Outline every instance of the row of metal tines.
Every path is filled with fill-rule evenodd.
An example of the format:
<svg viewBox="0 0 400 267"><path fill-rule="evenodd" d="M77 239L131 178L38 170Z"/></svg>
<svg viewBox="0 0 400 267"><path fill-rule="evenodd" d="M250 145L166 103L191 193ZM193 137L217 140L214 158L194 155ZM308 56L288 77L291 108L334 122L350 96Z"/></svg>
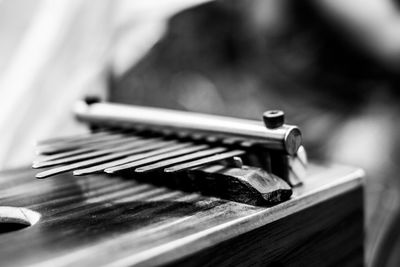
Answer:
<svg viewBox="0 0 400 267"><path fill-rule="evenodd" d="M154 171L160 171L170 173L177 172L212 163L234 159L245 154L245 150L240 148L246 145L234 146L234 139L226 139L221 143L215 138L207 138L207 143L201 138L188 137L183 135L178 138L174 135L158 135L151 132L144 132L109 130L98 130L98 131L82 135L44 140L39 142L37 146L38 157L33 163L32 168L48 168L36 174L36 178L44 178L66 172L72 171L73 175L77 176L103 172L112 174L125 171L133 173L144 173Z"/></svg>

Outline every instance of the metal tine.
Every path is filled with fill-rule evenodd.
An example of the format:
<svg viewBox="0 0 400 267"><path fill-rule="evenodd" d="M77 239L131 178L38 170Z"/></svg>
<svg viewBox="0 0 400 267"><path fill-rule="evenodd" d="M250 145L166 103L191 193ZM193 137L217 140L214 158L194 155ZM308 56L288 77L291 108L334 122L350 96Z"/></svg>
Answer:
<svg viewBox="0 0 400 267"><path fill-rule="evenodd" d="M135 172L143 172L152 171L160 168L179 163L194 159L199 158L226 151L226 148L222 147L215 147L217 148L213 148L198 152L170 159L169 159L152 164L140 167L136 169L135 168Z"/></svg>
<svg viewBox="0 0 400 267"><path fill-rule="evenodd" d="M67 145L79 145L94 141L98 139L102 140L103 139L108 137L109 136L113 136L123 134L123 132L119 131L109 131L107 132L90 133L85 136L86 137L76 138L72 137L69 139L65 138L65 140L57 142L41 143L37 143L37 147L45 149L50 148L63 147Z"/></svg>
<svg viewBox="0 0 400 267"><path fill-rule="evenodd" d="M207 137L206 136L206 141L212 143L218 142L219 141L219 137L218 136L214 136L212 135Z"/></svg>
<svg viewBox="0 0 400 267"><path fill-rule="evenodd" d="M190 133L186 131L179 131L174 134L176 134L178 138L180 138L184 139L189 137L190 135Z"/></svg>
<svg viewBox="0 0 400 267"><path fill-rule="evenodd" d="M103 142L99 144L98 143L92 144L91 144L87 147L74 150L55 154L43 157L33 162L36 164L40 162L45 162L77 155L97 150L111 148L115 147L117 145L122 144L128 141L133 141L141 139L142 138L138 137L134 136L135 137L122 137L121 139Z"/></svg>
<svg viewBox="0 0 400 267"><path fill-rule="evenodd" d="M194 133L191 135L191 139L195 140L198 141L196 140L201 140L205 139L205 135L200 133Z"/></svg>
<svg viewBox="0 0 400 267"><path fill-rule="evenodd" d="M81 140L72 142L65 142L60 144L52 145L41 145L37 146L37 153L40 154L52 154L64 151L78 148L88 146L86 145L95 144L101 142L115 140L124 136L126 135L122 133L109 133L109 134L102 136L97 136L89 138L85 140Z"/></svg>
<svg viewBox="0 0 400 267"><path fill-rule="evenodd" d="M60 145L56 145L38 146L37 150L38 154L53 154L67 151L82 147L84 147L88 145L106 141L116 140L126 135L122 134L109 134L109 135L91 138L87 140L81 140L76 142L68 143L69 142Z"/></svg>
<svg viewBox="0 0 400 267"><path fill-rule="evenodd" d="M240 146L243 147L247 148L252 147L255 145L255 142L249 141L244 141L240 143Z"/></svg>
<svg viewBox="0 0 400 267"><path fill-rule="evenodd" d="M232 145L237 144L243 141L243 139L235 137L226 137L228 138L224 138L222 141L223 144L226 145Z"/></svg>
<svg viewBox="0 0 400 267"><path fill-rule="evenodd" d="M98 131L100 132L95 132L85 133L77 135L61 137L39 140L37 143L38 146L43 145L53 145L62 144L66 142L73 142L81 140L86 140L90 138L107 135L113 132L107 131Z"/></svg>
<svg viewBox="0 0 400 267"><path fill-rule="evenodd" d="M193 161L172 166L168 168L164 169L164 172L170 173L179 171L195 167L211 163L229 158L231 158L237 156L242 155L246 152L242 150L235 150L231 151L219 154Z"/></svg>
<svg viewBox="0 0 400 267"><path fill-rule="evenodd" d="M116 159L125 157L131 155L159 148L177 142L175 141L168 141L162 142L146 146L142 146L134 149L112 154L107 155L70 164L50 169L36 174L36 178L44 178L58 174L94 165L105 162L108 162ZM148 141L151 142L155 141Z"/></svg>
<svg viewBox="0 0 400 267"><path fill-rule="evenodd" d="M115 173L124 170L129 169L143 165L162 160L182 155L191 153L196 151L203 150L209 148L209 146L207 145L196 145L198 146L194 146L187 148L185 148L174 151L161 154L153 157L140 160L121 165L105 169L104 171L107 173Z"/></svg>
<svg viewBox="0 0 400 267"><path fill-rule="evenodd" d="M160 143L165 143L165 141L162 141L158 138L150 138L148 139L141 139L133 141L128 141L116 146L109 148L94 151L87 153L77 155L63 158L49 161L40 162L36 162L31 166L34 168L40 168L53 166L57 165L64 164L97 157L117 152L120 152L132 149L155 142Z"/></svg>
<svg viewBox="0 0 400 267"><path fill-rule="evenodd" d="M136 154L135 155L124 158L118 160L112 161L91 167L82 169L74 170L73 175L79 176L98 172L103 171L106 169L125 164L146 158L147 158L161 154L171 151L187 147L193 145L193 143L180 143L182 144L173 145L162 148L148 152L144 153Z"/></svg>

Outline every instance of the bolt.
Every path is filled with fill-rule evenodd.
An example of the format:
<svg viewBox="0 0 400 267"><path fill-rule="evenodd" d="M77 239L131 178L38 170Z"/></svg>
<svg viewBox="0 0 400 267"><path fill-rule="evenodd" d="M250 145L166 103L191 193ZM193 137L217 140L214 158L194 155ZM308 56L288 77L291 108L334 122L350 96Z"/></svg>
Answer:
<svg viewBox="0 0 400 267"><path fill-rule="evenodd" d="M269 129L271 129L278 128L284 124L284 112L280 110L270 110L263 113L263 119L265 126Z"/></svg>

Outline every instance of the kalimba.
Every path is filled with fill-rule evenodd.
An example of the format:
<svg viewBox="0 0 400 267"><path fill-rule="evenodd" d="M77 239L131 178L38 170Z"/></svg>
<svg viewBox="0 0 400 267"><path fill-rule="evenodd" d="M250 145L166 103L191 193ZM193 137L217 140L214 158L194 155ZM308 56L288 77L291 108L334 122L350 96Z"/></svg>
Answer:
<svg viewBox="0 0 400 267"><path fill-rule="evenodd" d="M285 124L283 111L266 111L262 121L256 121L144 107L139 107L99 102L89 98L77 104L76 111L77 118L90 126L91 134L45 140L37 145L40 156L33 164L33 168L47 168L43 171L26 168L2 172L0 176L0 259L3 266L259 266L312 266L363 265L363 201L362 182L363 172L359 169L345 166L308 164L305 150L301 142L301 133L298 127Z"/></svg>

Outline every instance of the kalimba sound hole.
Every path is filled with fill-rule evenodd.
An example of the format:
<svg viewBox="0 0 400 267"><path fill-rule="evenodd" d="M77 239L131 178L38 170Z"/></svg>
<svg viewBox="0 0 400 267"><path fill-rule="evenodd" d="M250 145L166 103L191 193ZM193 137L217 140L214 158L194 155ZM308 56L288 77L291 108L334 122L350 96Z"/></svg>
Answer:
<svg viewBox="0 0 400 267"><path fill-rule="evenodd" d="M41 216L39 213L26 208L5 206L0 206L0 233L7 233L23 229L31 226L37 223Z"/></svg>

